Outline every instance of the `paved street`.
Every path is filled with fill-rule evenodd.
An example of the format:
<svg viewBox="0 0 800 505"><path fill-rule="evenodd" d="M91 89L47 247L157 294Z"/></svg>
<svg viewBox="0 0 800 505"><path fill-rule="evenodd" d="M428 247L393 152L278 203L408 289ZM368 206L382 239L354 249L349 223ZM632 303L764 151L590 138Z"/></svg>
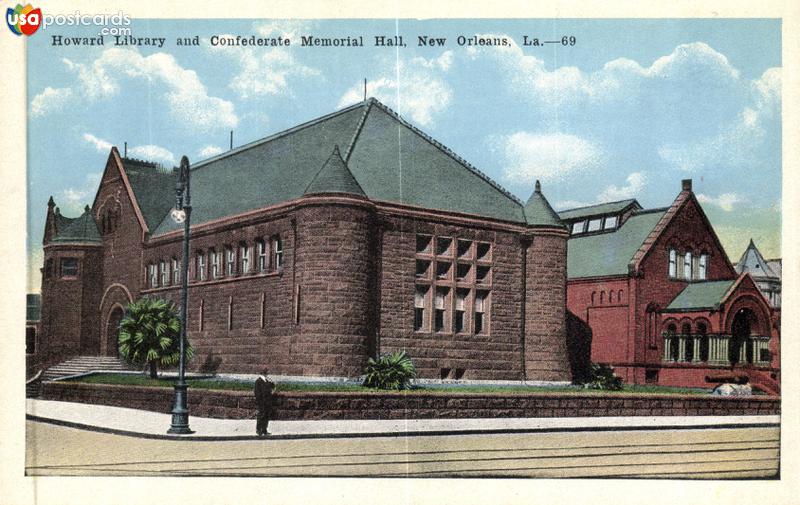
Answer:
<svg viewBox="0 0 800 505"><path fill-rule="evenodd" d="M676 478L766 478L777 475L779 454L779 427L610 431L396 437L339 438L315 438L299 440L229 440L225 441L159 440L104 433L27 421L26 475L130 475L337 476L428 477L613 477Z"/></svg>

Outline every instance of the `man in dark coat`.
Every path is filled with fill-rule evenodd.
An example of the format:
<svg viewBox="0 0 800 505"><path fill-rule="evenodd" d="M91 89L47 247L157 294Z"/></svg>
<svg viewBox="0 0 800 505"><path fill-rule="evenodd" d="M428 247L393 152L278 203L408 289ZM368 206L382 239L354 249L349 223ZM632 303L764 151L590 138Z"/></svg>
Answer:
<svg viewBox="0 0 800 505"><path fill-rule="evenodd" d="M257 424L256 429L258 436L266 436L268 433L267 429L269 420L272 392L275 386L274 383L268 380L268 370L264 369L261 375L256 379L254 391L258 410Z"/></svg>

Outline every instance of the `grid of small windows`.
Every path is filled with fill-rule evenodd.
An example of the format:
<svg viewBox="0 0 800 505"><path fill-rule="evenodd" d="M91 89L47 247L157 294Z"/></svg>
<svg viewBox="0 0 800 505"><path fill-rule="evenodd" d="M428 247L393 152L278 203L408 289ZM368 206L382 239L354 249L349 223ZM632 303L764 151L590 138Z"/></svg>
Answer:
<svg viewBox="0 0 800 505"><path fill-rule="evenodd" d="M239 277L254 274L266 274L279 272L283 268L284 254L282 242L279 235L274 235L268 238L258 239L250 243L246 241L224 245L220 248L213 247L195 250L193 261L188 264L194 265L193 276L189 275L190 282L204 282L210 280ZM181 275L181 260L174 257L168 260L158 260L148 265L146 273L148 288L154 288L180 285ZM77 275L77 263L74 271Z"/></svg>
<svg viewBox="0 0 800 505"><path fill-rule="evenodd" d="M488 334L492 268L492 244L488 242L434 235L418 234L416 238L416 283L414 297L414 330L418 332Z"/></svg>

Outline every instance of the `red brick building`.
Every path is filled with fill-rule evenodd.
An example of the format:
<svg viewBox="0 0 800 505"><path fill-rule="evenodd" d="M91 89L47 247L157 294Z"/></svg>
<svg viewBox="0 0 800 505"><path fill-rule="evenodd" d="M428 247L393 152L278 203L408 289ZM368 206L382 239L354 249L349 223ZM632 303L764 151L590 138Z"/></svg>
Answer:
<svg viewBox="0 0 800 505"><path fill-rule="evenodd" d="M207 371L255 373L265 366L280 375L360 376L368 356L405 348L413 358L421 377L444 378L570 381L565 329L567 231L537 186L527 203L518 200L465 161L372 99L198 163L192 167L192 227L189 275L188 336L197 353L190 368ZM174 201L175 175L144 161L124 158L112 147L94 202L78 219L62 217L52 200L48 203L42 287L42 330L36 352L41 363L81 354L116 355L117 326L127 303L145 294L179 300L182 231L168 216Z"/></svg>
<svg viewBox="0 0 800 505"><path fill-rule="evenodd" d="M747 375L751 381L775 389L779 366L779 312L771 307L748 273L738 274L725 253L712 227L692 191L691 180L684 180L681 191L670 207L645 211L635 199L563 211L558 216L569 226L567 307L574 319L571 330L591 339L591 360L613 365L626 382L684 386L708 387L705 376L726 374Z"/></svg>

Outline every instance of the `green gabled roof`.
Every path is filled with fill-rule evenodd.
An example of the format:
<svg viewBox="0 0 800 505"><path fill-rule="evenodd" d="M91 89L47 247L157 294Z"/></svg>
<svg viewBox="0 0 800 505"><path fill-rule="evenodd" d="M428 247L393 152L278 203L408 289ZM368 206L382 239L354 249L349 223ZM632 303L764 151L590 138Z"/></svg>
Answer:
<svg viewBox="0 0 800 505"><path fill-rule="evenodd" d="M665 311L681 311L693 309L714 309L721 303L725 295L736 280L711 281L692 283L686 286L686 288L677 295L667 307Z"/></svg>
<svg viewBox="0 0 800 505"><path fill-rule="evenodd" d="M535 184L535 189L524 208L527 224L534 226L556 226L563 227L564 225L556 213L552 208L547 200L541 192L541 186L538 179Z"/></svg>
<svg viewBox="0 0 800 505"><path fill-rule="evenodd" d="M28 293L26 297L27 306L26 307L26 321L36 321L40 320L41 306L41 294L32 294Z"/></svg>
<svg viewBox="0 0 800 505"><path fill-rule="evenodd" d="M633 205L637 209L642 209L637 200L633 199L628 199L615 202L611 202L582 207L578 208L565 210L558 213L559 218L563 220L570 220L597 215L611 214L620 212Z"/></svg>
<svg viewBox="0 0 800 505"><path fill-rule="evenodd" d="M335 146L331 155L305 190L305 195L316 194L329 194L333 193L352 194L361 196L365 196L365 193L353 176L341 156L338 145Z"/></svg>
<svg viewBox="0 0 800 505"><path fill-rule="evenodd" d="M101 243L102 239L99 232L89 207L86 206L84 212L80 217L72 219L57 215L57 231L50 242L89 243Z"/></svg>
<svg viewBox="0 0 800 505"><path fill-rule="evenodd" d="M567 273L569 279L621 275L628 275L628 265L636 252L664 214L665 208L652 211L635 212L616 231L584 236L572 236L568 241L568 258Z"/></svg>
<svg viewBox="0 0 800 505"><path fill-rule="evenodd" d="M375 99L363 102L233 150L197 164L193 167L191 184L193 209L192 222L197 224L297 199L304 195L329 158L334 146L340 145L342 161L365 196L371 200L392 202L432 209L472 214L524 224L526 220L521 202L486 176L443 146L406 122ZM179 229L165 214L153 233L157 235ZM341 186L344 182L329 180L324 184ZM353 189L352 183L347 182L347 188Z"/></svg>
<svg viewBox="0 0 800 505"><path fill-rule="evenodd" d="M146 224L151 231L155 229L175 204L175 193L176 175L170 170L159 169L155 164L130 158L122 158L125 171Z"/></svg>

